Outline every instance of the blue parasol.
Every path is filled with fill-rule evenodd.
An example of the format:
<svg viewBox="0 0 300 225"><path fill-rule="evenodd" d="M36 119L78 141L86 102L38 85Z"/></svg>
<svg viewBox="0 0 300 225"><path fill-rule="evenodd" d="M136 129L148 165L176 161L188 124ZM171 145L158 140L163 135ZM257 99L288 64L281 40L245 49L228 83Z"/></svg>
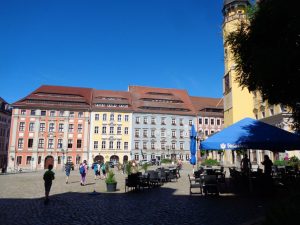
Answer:
<svg viewBox="0 0 300 225"><path fill-rule="evenodd" d="M196 141L197 133L195 129L194 125L192 125L190 135L190 150L191 154L190 163L193 165L197 164L196 163L196 156L195 158L196 152Z"/></svg>

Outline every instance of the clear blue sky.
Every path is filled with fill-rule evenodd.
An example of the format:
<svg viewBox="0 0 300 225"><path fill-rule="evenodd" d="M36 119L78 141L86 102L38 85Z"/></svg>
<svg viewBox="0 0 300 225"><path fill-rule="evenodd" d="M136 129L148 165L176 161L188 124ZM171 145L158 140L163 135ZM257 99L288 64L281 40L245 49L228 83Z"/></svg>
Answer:
<svg viewBox="0 0 300 225"><path fill-rule="evenodd" d="M222 78L224 70L223 61L222 34L222 0L91 0L1 0L0 5L0 78L1 82L0 91L0 96L11 103L27 95L42 84L88 87L107 90L127 90L128 85L135 85L186 89L190 95L197 96L222 97Z"/></svg>

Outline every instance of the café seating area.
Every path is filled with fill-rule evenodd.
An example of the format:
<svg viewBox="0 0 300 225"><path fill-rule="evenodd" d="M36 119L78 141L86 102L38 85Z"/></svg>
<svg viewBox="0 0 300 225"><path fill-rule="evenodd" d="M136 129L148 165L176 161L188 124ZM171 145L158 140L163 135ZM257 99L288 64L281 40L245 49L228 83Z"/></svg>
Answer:
<svg viewBox="0 0 300 225"><path fill-rule="evenodd" d="M144 173L140 172L136 173L132 173L128 175L128 176L125 180L125 192L129 191L133 191L144 190L144 188L151 188L158 187L162 186L165 182L176 182L178 178L179 179L180 175L179 168L170 166L169 168L160 167L155 170L148 170Z"/></svg>

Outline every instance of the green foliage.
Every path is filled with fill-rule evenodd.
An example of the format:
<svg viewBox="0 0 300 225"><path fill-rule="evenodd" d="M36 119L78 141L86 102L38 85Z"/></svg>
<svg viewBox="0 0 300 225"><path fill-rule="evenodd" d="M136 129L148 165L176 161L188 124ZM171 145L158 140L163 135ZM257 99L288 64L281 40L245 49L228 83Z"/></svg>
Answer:
<svg viewBox="0 0 300 225"><path fill-rule="evenodd" d="M287 164L288 163L284 160L275 160L273 164L276 166L286 166Z"/></svg>
<svg viewBox="0 0 300 225"><path fill-rule="evenodd" d="M132 164L133 163L129 162L127 163L126 163L125 167L125 171L127 175L130 175L132 172Z"/></svg>
<svg viewBox="0 0 300 225"><path fill-rule="evenodd" d="M290 158L288 162L288 165L291 166L299 168L300 166L300 160L295 156L294 156Z"/></svg>
<svg viewBox="0 0 300 225"><path fill-rule="evenodd" d="M106 177L105 182L110 184L114 183L118 183L116 181L114 172L111 170L110 170L107 175L107 179Z"/></svg>
<svg viewBox="0 0 300 225"><path fill-rule="evenodd" d="M148 168L150 165L147 163L146 163L142 165L142 169L146 172Z"/></svg>
<svg viewBox="0 0 300 225"><path fill-rule="evenodd" d="M237 30L229 34L226 38L226 44L231 48L236 67L237 75L236 79L242 88L246 88L252 92L259 92L263 100L267 100L269 104L282 104L289 107L292 110L295 128L300 129L300 98L298 85L300 82L300 35L299 37L300 24L299 1L291 0L265 0L259 2L256 9L249 12L250 20L246 22L242 22Z"/></svg>
<svg viewBox="0 0 300 225"><path fill-rule="evenodd" d="M216 160L212 159L211 159L207 159L201 163L202 165L211 166L217 166L221 164Z"/></svg>
<svg viewBox="0 0 300 225"><path fill-rule="evenodd" d="M171 163L173 161L170 159L163 159L162 158L161 163L166 163L164 164L168 163Z"/></svg>

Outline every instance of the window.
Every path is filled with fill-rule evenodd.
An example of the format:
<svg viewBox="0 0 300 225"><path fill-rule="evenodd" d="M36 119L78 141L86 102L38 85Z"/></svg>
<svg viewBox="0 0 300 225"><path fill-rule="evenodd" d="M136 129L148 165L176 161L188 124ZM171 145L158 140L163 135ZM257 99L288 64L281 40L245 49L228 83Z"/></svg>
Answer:
<svg viewBox="0 0 300 225"><path fill-rule="evenodd" d="M143 149L147 149L147 142L143 142Z"/></svg>
<svg viewBox="0 0 300 225"><path fill-rule="evenodd" d="M31 110L30 115L34 116L35 114L36 116L36 110Z"/></svg>
<svg viewBox="0 0 300 225"><path fill-rule="evenodd" d="M50 111L50 117L54 117L55 115L55 111Z"/></svg>
<svg viewBox="0 0 300 225"><path fill-rule="evenodd" d="M210 120L210 124L213 125L214 125L214 119L212 117Z"/></svg>
<svg viewBox="0 0 300 225"><path fill-rule="evenodd" d="M44 110L41 111L41 116L46 116L46 111Z"/></svg>
<svg viewBox="0 0 300 225"><path fill-rule="evenodd" d="M17 165L20 165L22 162L22 156L17 156Z"/></svg>
<svg viewBox="0 0 300 225"><path fill-rule="evenodd" d="M128 127L125 127L124 129L124 133L127 134L128 134Z"/></svg>
<svg viewBox="0 0 300 225"><path fill-rule="evenodd" d="M27 156L26 159L26 165L30 165L31 163L32 157L31 156Z"/></svg>
<svg viewBox="0 0 300 225"><path fill-rule="evenodd" d="M78 128L77 132L80 133L82 133L82 124L78 124Z"/></svg>
<svg viewBox="0 0 300 225"><path fill-rule="evenodd" d="M183 119L182 118L178 119L180 120L179 124L180 122L180 126L183 126Z"/></svg>
<svg viewBox="0 0 300 225"><path fill-rule="evenodd" d="M98 141L94 141L94 149L98 149Z"/></svg>
<svg viewBox="0 0 300 225"><path fill-rule="evenodd" d="M176 136L176 130L172 130L172 137L175 138Z"/></svg>
<svg viewBox="0 0 300 225"><path fill-rule="evenodd" d="M23 148L23 143L24 145L23 138L19 138L18 141L18 147L19 149Z"/></svg>
<svg viewBox="0 0 300 225"><path fill-rule="evenodd" d="M106 127L104 125L102 128L102 134L106 134Z"/></svg>
<svg viewBox="0 0 300 225"><path fill-rule="evenodd" d="M94 132L96 135L99 131L99 128L100 127L96 126L94 128Z"/></svg>
<svg viewBox="0 0 300 225"><path fill-rule="evenodd" d="M34 124L36 123L31 122L29 125L29 131L32 132L34 131Z"/></svg>
<svg viewBox="0 0 300 225"><path fill-rule="evenodd" d="M74 117L74 112L69 112L69 117Z"/></svg>
<svg viewBox="0 0 300 225"><path fill-rule="evenodd" d="M287 107L285 105L281 104L280 105L281 112L287 112Z"/></svg>
<svg viewBox="0 0 300 225"><path fill-rule="evenodd" d="M124 142L124 150L128 150L128 142Z"/></svg>
<svg viewBox="0 0 300 225"><path fill-rule="evenodd" d="M151 124L154 125L156 124L155 119L155 117L152 117L151 120Z"/></svg>
<svg viewBox="0 0 300 225"><path fill-rule="evenodd" d="M220 119L217 119L217 125L220 126L221 124L221 123Z"/></svg>
<svg viewBox="0 0 300 225"><path fill-rule="evenodd" d="M118 122L121 122L122 121L122 117L119 113L118 118Z"/></svg>
<svg viewBox="0 0 300 225"><path fill-rule="evenodd" d="M57 148L61 149L63 146L62 142L64 141L62 139L58 139Z"/></svg>
<svg viewBox="0 0 300 225"><path fill-rule="evenodd" d="M121 142L119 141L117 141L117 149L120 149L121 145Z"/></svg>
<svg viewBox="0 0 300 225"><path fill-rule="evenodd" d="M113 141L109 141L109 149L113 149Z"/></svg>
<svg viewBox="0 0 300 225"><path fill-rule="evenodd" d="M102 149L105 149L106 147L106 141L102 141Z"/></svg>
<svg viewBox="0 0 300 225"><path fill-rule="evenodd" d="M209 135L208 130L205 130L205 136L208 136Z"/></svg>
<svg viewBox="0 0 300 225"><path fill-rule="evenodd" d="M172 125L176 125L176 119L174 118L172 118Z"/></svg>
<svg viewBox="0 0 300 225"><path fill-rule="evenodd" d="M20 122L19 127L19 131L24 131L25 126L25 122Z"/></svg>
<svg viewBox="0 0 300 225"><path fill-rule="evenodd" d="M126 122L129 121L129 116L127 115L125 115L125 120Z"/></svg>
<svg viewBox="0 0 300 225"><path fill-rule="evenodd" d="M117 127L117 134L121 134L121 127Z"/></svg>
<svg viewBox="0 0 300 225"><path fill-rule="evenodd" d="M57 160L59 165L60 163L61 165L61 156L58 156Z"/></svg>
<svg viewBox="0 0 300 225"><path fill-rule="evenodd" d="M148 118L146 117L143 118L143 123L146 124L148 123Z"/></svg>
<svg viewBox="0 0 300 225"><path fill-rule="evenodd" d="M155 130L153 128L151 131L151 137L154 138L155 136Z"/></svg>
<svg viewBox="0 0 300 225"><path fill-rule="evenodd" d="M33 139L28 139L28 148L32 148L33 146Z"/></svg>
<svg viewBox="0 0 300 225"><path fill-rule="evenodd" d="M173 151L175 149L176 145L177 144L173 142L171 147Z"/></svg>
<svg viewBox="0 0 300 225"><path fill-rule="evenodd" d="M42 164L41 163L41 158L43 157L39 156L38 157L38 165Z"/></svg>
<svg viewBox="0 0 300 225"><path fill-rule="evenodd" d="M38 148L44 148L44 139L39 139L38 144Z"/></svg>
<svg viewBox="0 0 300 225"><path fill-rule="evenodd" d="M274 114L274 109L272 108L270 108L270 115L273 116Z"/></svg>
<svg viewBox="0 0 300 225"><path fill-rule="evenodd" d="M78 139L80 140L77 140L77 148L81 148L82 146L82 140Z"/></svg>
<svg viewBox="0 0 300 225"><path fill-rule="evenodd" d="M155 149L155 143L153 142L151 142L151 149Z"/></svg>
<svg viewBox="0 0 300 225"><path fill-rule="evenodd" d="M72 148L73 142L73 140L72 139L68 139L68 148Z"/></svg>
<svg viewBox="0 0 300 225"><path fill-rule="evenodd" d="M180 131L180 138L183 138L183 132L185 131L181 130Z"/></svg>
<svg viewBox="0 0 300 225"><path fill-rule="evenodd" d="M186 160L189 161L190 157L190 155L188 153L186 156Z"/></svg>
<svg viewBox="0 0 300 225"><path fill-rule="evenodd" d="M213 134L214 134L214 130L211 130L210 133Z"/></svg>
<svg viewBox="0 0 300 225"><path fill-rule="evenodd" d="M26 110L21 110L21 115L26 115Z"/></svg>
<svg viewBox="0 0 300 225"><path fill-rule="evenodd" d="M78 112L78 118L82 118L83 116L83 112Z"/></svg>
<svg viewBox="0 0 300 225"><path fill-rule="evenodd" d="M59 114L60 117L64 116L64 111L60 111Z"/></svg>
<svg viewBox="0 0 300 225"><path fill-rule="evenodd" d="M200 117L198 121L200 125L201 124L202 126L202 117Z"/></svg>
<svg viewBox="0 0 300 225"><path fill-rule="evenodd" d="M163 116L161 119L161 125L166 125L165 120L165 118Z"/></svg>
<svg viewBox="0 0 300 225"><path fill-rule="evenodd" d="M114 121L114 114L110 114L110 121Z"/></svg>
<svg viewBox="0 0 300 225"><path fill-rule="evenodd" d="M135 137L139 137L139 129L135 129Z"/></svg>
<svg viewBox="0 0 300 225"><path fill-rule="evenodd" d="M180 150L183 150L184 147L184 143L181 142L180 145Z"/></svg>
<svg viewBox="0 0 300 225"><path fill-rule="evenodd" d="M205 118L204 120L204 124L207 125L208 125L208 118Z"/></svg>
<svg viewBox="0 0 300 225"><path fill-rule="evenodd" d="M192 120L189 120L189 126L192 126Z"/></svg>
<svg viewBox="0 0 300 225"><path fill-rule="evenodd" d="M64 124L60 123L59 126L59 132L63 132L64 130L63 126L64 128Z"/></svg>
<svg viewBox="0 0 300 225"><path fill-rule="evenodd" d="M110 134L114 134L114 127L110 127Z"/></svg>
<svg viewBox="0 0 300 225"><path fill-rule="evenodd" d="M49 139L48 142L48 149L53 149L54 140L53 139Z"/></svg>
<svg viewBox="0 0 300 225"><path fill-rule="evenodd" d="M135 154L135 160L138 161L139 161L139 154Z"/></svg>
<svg viewBox="0 0 300 225"><path fill-rule="evenodd" d="M102 120L105 121L107 120L107 114L103 114L102 118L103 116Z"/></svg>
<svg viewBox="0 0 300 225"><path fill-rule="evenodd" d="M165 148L165 143L163 141L161 144L161 149L164 150Z"/></svg>
<svg viewBox="0 0 300 225"><path fill-rule="evenodd" d="M50 123L49 126L49 132L54 132L54 123Z"/></svg>
<svg viewBox="0 0 300 225"><path fill-rule="evenodd" d="M260 112L262 113L262 118L265 118L265 111Z"/></svg>
<svg viewBox="0 0 300 225"><path fill-rule="evenodd" d="M165 137L165 130L161 130L161 137Z"/></svg>
<svg viewBox="0 0 300 225"><path fill-rule="evenodd" d="M139 149L139 142L135 142L135 149Z"/></svg>
<svg viewBox="0 0 300 225"><path fill-rule="evenodd" d="M69 124L68 132L72 133L74 130L74 124Z"/></svg>
<svg viewBox="0 0 300 225"><path fill-rule="evenodd" d="M148 137L148 130L144 129L143 132L143 137Z"/></svg>
<svg viewBox="0 0 300 225"><path fill-rule="evenodd" d="M140 118L138 117L136 117L136 124L139 124L140 122Z"/></svg>
<svg viewBox="0 0 300 225"><path fill-rule="evenodd" d="M99 119L99 114L95 114L95 121L98 121Z"/></svg>

